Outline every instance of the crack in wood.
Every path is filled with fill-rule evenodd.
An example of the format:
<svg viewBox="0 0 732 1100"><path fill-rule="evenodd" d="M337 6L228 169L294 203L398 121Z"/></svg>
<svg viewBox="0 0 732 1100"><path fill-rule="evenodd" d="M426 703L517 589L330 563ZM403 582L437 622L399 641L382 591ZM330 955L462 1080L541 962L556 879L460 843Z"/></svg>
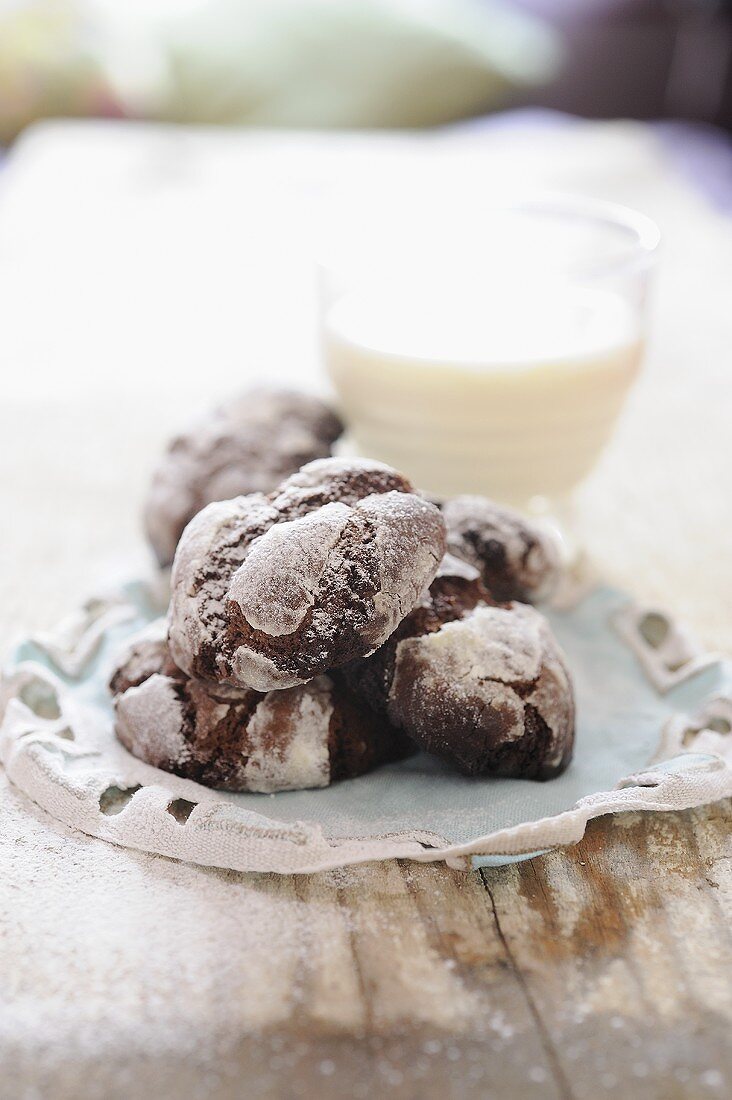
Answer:
<svg viewBox="0 0 732 1100"><path fill-rule="evenodd" d="M490 901L493 918L497 933L514 976L522 992L529 1012L535 1024L540 1042L553 1076L555 1084L563 1100L574 1100L574 1094L563 1070L558 1056L528 984L516 961L501 925L494 896L487 879L487 872L482 869L479 873Z"/></svg>
<svg viewBox="0 0 732 1100"><path fill-rule="evenodd" d="M363 1010L363 1029L366 1034L372 1033L374 1026L372 1004L369 989L362 967L358 947L358 942L351 918L345 890L338 886L336 893L339 912L344 923L345 933L349 946L356 980L360 994Z"/></svg>

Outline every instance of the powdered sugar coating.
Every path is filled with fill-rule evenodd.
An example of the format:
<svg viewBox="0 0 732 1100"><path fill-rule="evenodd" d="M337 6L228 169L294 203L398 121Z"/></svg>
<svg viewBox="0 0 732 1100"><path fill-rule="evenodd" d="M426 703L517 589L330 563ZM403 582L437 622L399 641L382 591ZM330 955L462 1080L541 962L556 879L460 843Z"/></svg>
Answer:
<svg viewBox="0 0 732 1100"><path fill-rule="evenodd" d="M479 579L480 575L479 570L473 565L463 559L457 557L448 551L443 557L438 568L435 579L444 577L449 578L461 578L468 581L475 581Z"/></svg>
<svg viewBox="0 0 732 1100"><path fill-rule="evenodd" d="M195 656L208 649L214 651L226 621L226 607L230 579L243 561L252 542L278 520L278 513L261 493L228 501L213 502L199 512L187 526L177 548L171 575L171 599L168 630L171 653L176 664L190 675L195 672ZM226 679L214 672L208 677L215 680Z"/></svg>
<svg viewBox="0 0 732 1100"><path fill-rule="evenodd" d="M571 755L574 732L574 705L571 681L564 658L545 619L533 608L518 603L506 608L479 604L461 618L444 624L435 632L406 638L398 643L387 708L392 723L403 728L420 746L445 758L467 774L495 774L545 778L565 767Z"/></svg>
<svg viewBox="0 0 732 1100"><path fill-rule="evenodd" d="M118 653L116 669L110 685L113 694L117 694L128 687L138 685L156 672L161 672L161 646L165 646L167 634L167 619L158 618L136 633Z"/></svg>
<svg viewBox="0 0 732 1100"><path fill-rule="evenodd" d="M287 692L271 692L263 697L254 713L247 729L248 757L244 772L247 789L262 792L324 787L329 784L331 776L328 740L333 707L331 684L327 677L319 677L304 686L296 687Z"/></svg>
<svg viewBox="0 0 732 1100"><path fill-rule="evenodd" d="M544 620L528 606L516 604L508 608L480 605L460 619L446 624L437 632L418 639L410 639L400 643L400 654L403 647L417 647L422 662L442 668L445 677L463 681L477 675L483 682L496 681L506 683L534 681L539 673L543 651ZM398 653L397 668L400 658Z"/></svg>
<svg viewBox="0 0 732 1100"><path fill-rule="evenodd" d="M190 748L183 734L184 716L183 708L174 679L154 672L138 686L129 687L119 698L116 707L116 728L119 739L127 747L135 746L133 753L154 766L173 771L173 766L182 767L190 757Z"/></svg>
<svg viewBox="0 0 732 1100"><path fill-rule="evenodd" d="M362 460L329 459L310 464L266 498L260 494L207 506L188 526L181 539L173 566L169 640L175 661L191 675L261 691L293 687L378 647L412 608L440 565L445 543L444 522L437 508L411 493L404 477L383 464Z"/></svg>
<svg viewBox="0 0 732 1100"><path fill-rule="evenodd" d="M187 522L209 502L255 492L269 492L285 477L310 460L329 454L332 444L342 431L342 425L331 409L317 397L293 391L259 388L233 396L172 441L154 473L144 511L145 530L161 565L172 561L180 535Z"/></svg>
<svg viewBox="0 0 732 1100"><path fill-rule="evenodd" d="M526 519L518 512L480 496L466 495L447 500L442 508L448 532L448 551L470 563L480 571L483 582L497 600L541 601L551 595L560 577L561 563L558 542L552 535Z"/></svg>
<svg viewBox="0 0 732 1100"><path fill-rule="evenodd" d="M266 533L254 540L242 564L232 577L228 591L228 599L236 603L251 626L274 637L292 633L301 623L308 610L312 608L331 553L339 541L352 510L345 505L333 502L296 519L272 525Z"/></svg>
<svg viewBox="0 0 732 1100"><path fill-rule="evenodd" d="M270 792L327 786L333 779L358 775L381 763L401 757L408 751L405 739L367 708L358 709L343 685L338 685L329 677L319 677L305 685L265 694L224 688L189 677L173 663L166 641L140 634L124 652L109 684L114 695L117 736L130 752L152 765L211 786L234 791Z"/></svg>
<svg viewBox="0 0 732 1100"><path fill-rule="evenodd" d="M327 786L330 780L329 734L332 711L330 684L314 681L315 689L310 685L268 695L258 695L242 706L234 700L217 700L197 686L192 696L183 700L179 683L171 677L155 674L138 686L130 688L116 699L116 728L119 739L130 751L151 765L230 790L268 792ZM234 716L234 737L218 744L214 732Z"/></svg>
<svg viewBox="0 0 732 1100"><path fill-rule="evenodd" d="M571 738L574 733L574 703L571 687L571 677L562 652L553 653L553 659L546 659L531 693L527 698L528 703L535 708L554 735L546 745L543 767L550 774L555 774L566 766L568 752L571 752L572 743L571 739L568 747L567 740L569 735L563 736L562 731L571 730Z"/></svg>
<svg viewBox="0 0 732 1100"><path fill-rule="evenodd" d="M380 588L374 597L374 617L366 635L370 648L375 649L384 641L417 603L425 587L434 577L443 558L442 523L438 510L418 496L393 491L385 494L370 496L355 506L374 523L375 541L380 563Z"/></svg>
<svg viewBox="0 0 732 1100"><path fill-rule="evenodd" d="M334 500L351 505L371 494L393 491L412 492L412 486L406 477L391 467L376 460L354 457L334 457L310 462L286 479L272 494L273 503L276 508L289 514L301 514L319 504Z"/></svg>
<svg viewBox="0 0 732 1100"><path fill-rule="evenodd" d="M234 650L225 667L230 668L231 679L239 683L245 683L255 691L262 692L291 688L301 683L301 679L295 674L279 667L273 660L247 645L239 645Z"/></svg>

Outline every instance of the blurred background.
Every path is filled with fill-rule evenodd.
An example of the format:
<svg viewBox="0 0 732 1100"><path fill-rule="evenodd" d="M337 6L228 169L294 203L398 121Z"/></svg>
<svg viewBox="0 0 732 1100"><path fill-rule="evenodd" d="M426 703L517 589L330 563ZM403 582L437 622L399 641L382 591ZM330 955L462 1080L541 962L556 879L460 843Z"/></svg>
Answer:
<svg viewBox="0 0 732 1100"><path fill-rule="evenodd" d="M0 142L9 143L31 121L50 116L100 116L281 127L426 127L515 105L549 107L590 117L685 118L732 129L732 2L728 0L0 0Z"/></svg>
<svg viewBox="0 0 732 1100"><path fill-rule="evenodd" d="M168 439L196 414L254 380L324 386L313 262L338 195L355 225L366 209L397 213L419 196L425 214L421 246L429 254L436 227L462 206L468 185L475 199L465 238L470 242L493 192L550 189L631 206L659 223L664 243L651 298L647 356L612 441L581 490L581 537L605 576L678 613L714 645L732 646L727 562L732 554L732 463L729 299L732 271L732 8L731 0L0 0L0 511L15 518L2 532L11 581L3 595L6 626L42 627L70 609L118 558L125 571L144 551L139 515L153 467ZM379 244L388 270L394 242L383 232ZM699 569L701 546L714 547Z"/></svg>

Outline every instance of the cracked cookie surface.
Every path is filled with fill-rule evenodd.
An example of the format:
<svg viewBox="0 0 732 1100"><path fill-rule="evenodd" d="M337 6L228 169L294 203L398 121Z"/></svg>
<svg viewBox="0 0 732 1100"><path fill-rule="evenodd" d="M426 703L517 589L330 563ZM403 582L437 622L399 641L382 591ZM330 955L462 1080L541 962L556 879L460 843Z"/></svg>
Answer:
<svg viewBox="0 0 732 1100"><path fill-rule="evenodd" d="M169 638L174 661L192 676L262 691L295 686L378 648L412 609L436 572L445 548L445 525L438 509L412 492L408 480L388 466L366 460L327 459L310 463L269 495L255 494L209 505L186 527L174 560Z"/></svg>
<svg viewBox="0 0 732 1100"><path fill-rule="evenodd" d="M496 604L472 567L447 555L439 574L419 604L387 642L370 658L352 662L342 672L356 693L405 732L425 751L439 756L466 775L488 775L546 779L560 773L571 760L575 725L573 688L566 662L545 618L532 607L518 603Z"/></svg>
<svg viewBox="0 0 732 1100"><path fill-rule="evenodd" d="M270 792L327 786L335 780L356 777L384 763L402 758L415 750L403 733L392 728L387 720L357 700L342 682L323 675L302 686L265 694L204 683L188 676L174 664L166 641L164 624L134 640L121 657L109 684L115 703L115 727L118 738L132 754L154 766L211 787L235 791Z"/></svg>
<svg viewBox="0 0 732 1100"><path fill-rule="evenodd" d="M548 598L559 582L561 570L559 547L554 537L526 519L518 512L480 496L466 495L450 499L443 503L442 510L448 530L448 550L477 568L485 585L497 601L515 600L532 603Z"/></svg>
<svg viewBox="0 0 732 1100"><path fill-rule="evenodd" d="M310 461L330 455L332 446L342 431L342 424L336 414L320 398L304 393L282 389L256 388L231 397L172 440L155 469L144 509L145 530L160 564L165 567L172 562L178 541L186 524L209 502L255 492L269 492L283 479Z"/></svg>

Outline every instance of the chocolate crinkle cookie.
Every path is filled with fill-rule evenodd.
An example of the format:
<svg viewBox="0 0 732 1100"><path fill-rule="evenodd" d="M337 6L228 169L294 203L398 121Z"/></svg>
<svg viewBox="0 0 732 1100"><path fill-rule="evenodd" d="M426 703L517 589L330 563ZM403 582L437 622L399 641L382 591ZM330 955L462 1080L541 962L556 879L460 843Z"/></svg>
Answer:
<svg viewBox="0 0 732 1100"><path fill-rule="evenodd" d="M441 505L448 532L448 551L477 567L485 585L498 601L517 600L530 603L538 602L549 597L560 579L561 565L557 540L512 509L497 504L482 496L467 495L449 499Z"/></svg>
<svg viewBox="0 0 732 1100"><path fill-rule="evenodd" d="M270 792L327 786L335 780L358 776L379 765L408 755L415 748L402 733L391 728L386 720L355 700L346 685L323 675L302 686L266 694L203 683L182 673L171 657L163 630L149 631L133 642L118 664L110 683L115 709L115 725L118 738L132 754L151 765L212 787L233 791Z"/></svg>
<svg viewBox="0 0 732 1100"><path fill-rule="evenodd" d="M346 664L341 671L346 682L365 703L380 712L387 713L391 687L394 679L398 646L404 639L436 632L446 623L460 618L479 603L494 604L493 599L481 582L477 569L447 553L441 562L432 584L423 592L419 601L410 614L405 617L388 640L372 655L364 659L356 659Z"/></svg>
<svg viewBox="0 0 732 1100"><path fill-rule="evenodd" d="M390 467L363 459L323 459L308 464L268 495L258 493L208 505L191 521L181 537L173 567L169 638L173 660L191 676L261 691L291 687L374 651L389 637L435 576L445 549L445 523L438 509L412 492L410 482Z"/></svg>
<svg viewBox="0 0 732 1100"><path fill-rule="evenodd" d="M429 591L384 646L368 659L351 662L343 671L345 680L361 698L401 729L424 750L441 757L464 774L547 779L562 772L571 759L574 737L574 700L572 684L565 660L545 618L532 607L520 603L495 604L473 567L448 555Z"/></svg>
<svg viewBox="0 0 732 1100"><path fill-rule="evenodd" d="M340 420L324 402L309 394L286 390L258 388L232 397L171 441L154 474L144 509L144 523L147 535L161 566L171 564L182 531L191 518L209 502L255 492L270 492L283 479L309 461L330 455L333 443L344 430Z"/></svg>

